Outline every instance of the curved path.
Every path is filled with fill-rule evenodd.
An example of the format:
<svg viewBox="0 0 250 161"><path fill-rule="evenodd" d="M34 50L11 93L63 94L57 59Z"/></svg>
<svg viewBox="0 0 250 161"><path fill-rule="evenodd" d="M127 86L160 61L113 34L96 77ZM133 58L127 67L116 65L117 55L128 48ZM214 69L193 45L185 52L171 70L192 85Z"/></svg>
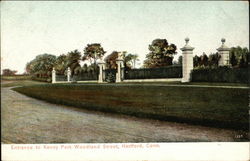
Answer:
<svg viewBox="0 0 250 161"><path fill-rule="evenodd" d="M93 143L132 142L165 142L188 141L234 141L234 137L237 135L237 131L198 126L153 120L137 118L133 117L89 111L61 105L57 105L34 99L18 93L8 88L1 88L2 122L2 136L1 141L4 143Z"/></svg>

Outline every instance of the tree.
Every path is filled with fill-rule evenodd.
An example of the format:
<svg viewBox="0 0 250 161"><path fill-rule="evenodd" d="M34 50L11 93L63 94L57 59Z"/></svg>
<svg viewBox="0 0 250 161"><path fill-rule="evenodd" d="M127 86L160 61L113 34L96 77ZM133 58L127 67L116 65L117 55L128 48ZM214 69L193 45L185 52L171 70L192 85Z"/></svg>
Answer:
<svg viewBox="0 0 250 161"><path fill-rule="evenodd" d="M30 74L35 75L38 77L49 77L50 75L56 60L56 56L49 54L45 54L47 53L36 56L32 61L31 61L27 63L26 68L26 72Z"/></svg>
<svg viewBox="0 0 250 161"><path fill-rule="evenodd" d="M233 52L230 58L230 63L233 67L237 65L238 64L237 59L234 53Z"/></svg>
<svg viewBox="0 0 250 161"><path fill-rule="evenodd" d="M130 67L128 68L133 68L131 67L135 68L136 61L140 60L138 59L138 55L137 54L133 54L129 53L130 54L125 53L124 62L125 62L125 66Z"/></svg>
<svg viewBox="0 0 250 161"><path fill-rule="evenodd" d="M231 66L237 66L238 64L240 65L240 63L244 63L245 64L241 64L242 67L242 65L246 67L247 67L249 56L249 52L248 48L244 47L236 46L238 47L232 47L229 54L230 58L230 63L233 65ZM231 60L233 61L232 63Z"/></svg>
<svg viewBox="0 0 250 161"><path fill-rule="evenodd" d="M75 71L75 69L79 69L80 66L81 68L80 64L81 54L78 50L73 50L75 51L68 52L67 57L67 65L65 66L70 67L72 75L76 74L79 72Z"/></svg>
<svg viewBox="0 0 250 161"><path fill-rule="evenodd" d="M112 69L116 69L117 68L116 61L117 57L118 59L118 52L117 51L113 51L112 53L105 58L105 61L107 65L107 68Z"/></svg>
<svg viewBox="0 0 250 161"><path fill-rule="evenodd" d="M208 64L208 57L203 51L203 55L201 57L201 65L207 66Z"/></svg>
<svg viewBox="0 0 250 161"><path fill-rule="evenodd" d="M182 65L182 56L179 56L178 59L178 63L176 64Z"/></svg>
<svg viewBox="0 0 250 161"><path fill-rule="evenodd" d="M209 55L208 60L208 64L209 66L213 66L218 67L218 64L220 57L217 51L216 53L212 54Z"/></svg>
<svg viewBox="0 0 250 161"><path fill-rule="evenodd" d="M242 68L247 67L247 65L245 61L244 57L241 57L239 64L239 67Z"/></svg>
<svg viewBox="0 0 250 161"><path fill-rule="evenodd" d="M172 65L173 57L175 53L176 55L176 45L172 44L169 45L166 39L156 39L152 41L152 42L149 46L149 50L150 52L146 55L146 59L144 62L144 66L149 68L153 68L167 66Z"/></svg>
<svg viewBox="0 0 250 161"><path fill-rule="evenodd" d="M125 51L123 52L122 52L124 59L124 65L126 69L131 69L135 63L136 59L137 61L138 59L137 60L138 56L137 54L127 54L127 52ZM105 62L106 62L108 68L112 69L116 69L117 67L116 61L118 57L119 52L115 51L112 52L112 53L105 58Z"/></svg>
<svg viewBox="0 0 250 161"><path fill-rule="evenodd" d="M18 72L16 70L4 69L3 70L2 69L3 73L2 75L7 76L11 76L16 74Z"/></svg>
<svg viewBox="0 0 250 161"><path fill-rule="evenodd" d="M56 58L55 65L54 64L55 70L56 70L58 74L64 74L64 73L67 68L67 62L68 64L67 56L64 54L61 55Z"/></svg>
<svg viewBox="0 0 250 161"><path fill-rule="evenodd" d="M85 47L82 60L89 60L92 65L93 62L93 60L95 65L98 58L99 59L104 56L105 52L106 53L101 45L102 44L95 43L91 44L87 44L87 47Z"/></svg>
<svg viewBox="0 0 250 161"><path fill-rule="evenodd" d="M201 58L199 56L195 55L193 58L194 67L196 67L200 66L201 62Z"/></svg>

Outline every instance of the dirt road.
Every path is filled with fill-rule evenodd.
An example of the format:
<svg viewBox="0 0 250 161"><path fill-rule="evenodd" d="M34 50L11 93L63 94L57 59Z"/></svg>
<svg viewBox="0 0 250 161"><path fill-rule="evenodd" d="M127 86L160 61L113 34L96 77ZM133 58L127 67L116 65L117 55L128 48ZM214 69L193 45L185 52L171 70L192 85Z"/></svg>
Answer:
<svg viewBox="0 0 250 161"><path fill-rule="evenodd" d="M168 122L138 118L98 112L94 112L81 109L48 103L28 97L11 90L10 88L1 88L2 122L2 136L1 141L4 143L93 143L144 142L162 142L197 141L234 141L237 132L232 130L219 129L199 126L195 126L177 123Z"/></svg>

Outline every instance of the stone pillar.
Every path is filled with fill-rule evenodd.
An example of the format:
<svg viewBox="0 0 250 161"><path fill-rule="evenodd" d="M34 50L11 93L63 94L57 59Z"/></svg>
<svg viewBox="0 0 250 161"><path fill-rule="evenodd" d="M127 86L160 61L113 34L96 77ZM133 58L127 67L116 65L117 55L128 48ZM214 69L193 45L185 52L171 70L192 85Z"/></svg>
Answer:
<svg viewBox="0 0 250 161"><path fill-rule="evenodd" d="M71 71L69 67L68 66L67 73L67 82L70 82Z"/></svg>
<svg viewBox="0 0 250 161"><path fill-rule="evenodd" d="M104 74L105 67L105 63L102 59L99 63L98 61L99 71L98 83L103 83L105 79L105 72Z"/></svg>
<svg viewBox="0 0 250 161"><path fill-rule="evenodd" d="M231 65L229 63L229 54L230 48L229 48L224 44L226 40L223 38L221 40L222 43L221 48L220 46L217 50L220 57L218 65L221 66L227 66Z"/></svg>
<svg viewBox="0 0 250 161"><path fill-rule="evenodd" d="M183 76L181 82L190 82L191 80L191 74L190 76L192 69L193 71L193 49L195 49L188 44L189 42L189 38L186 38L185 41L186 41L186 45L182 48L181 47L182 53L182 70Z"/></svg>
<svg viewBox="0 0 250 161"><path fill-rule="evenodd" d="M116 60L117 66L116 81L117 82L121 82L123 80L123 76L124 74L122 72L122 68L124 67L122 53L119 53L118 55L118 59Z"/></svg>
<svg viewBox="0 0 250 161"><path fill-rule="evenodd" d="M53 67L52 74L52 83L56 83L56 72L54 68Z"/></svg>

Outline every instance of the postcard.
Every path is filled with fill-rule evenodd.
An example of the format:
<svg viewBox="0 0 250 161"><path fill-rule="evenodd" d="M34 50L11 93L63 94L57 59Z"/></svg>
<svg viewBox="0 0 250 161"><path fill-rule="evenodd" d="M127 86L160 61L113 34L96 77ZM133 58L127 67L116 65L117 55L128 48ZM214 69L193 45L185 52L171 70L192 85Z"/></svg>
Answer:
<svg viewBox="0 0 250 161"><path fill-rule="evenodd" d="M249 160L249 25L249 1L111 1L1 1L1 134L2 161L14 161L43 160L47 161L76 160L158 160L164 161L181 160L218 160L222 161Z"/></svg>

